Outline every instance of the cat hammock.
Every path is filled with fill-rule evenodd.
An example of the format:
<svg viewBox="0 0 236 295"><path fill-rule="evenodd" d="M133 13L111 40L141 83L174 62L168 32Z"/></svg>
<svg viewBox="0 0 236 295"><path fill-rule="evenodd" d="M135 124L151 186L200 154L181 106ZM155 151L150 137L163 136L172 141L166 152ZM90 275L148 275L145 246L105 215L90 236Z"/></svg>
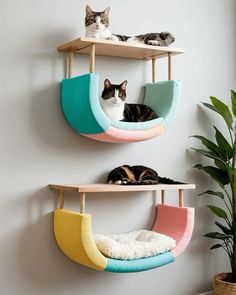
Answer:
<svg viewBox="0 0 236 295"><path fill-rule="evenodd" d="M157 185L133 186L122 186L111 184L75 185L52 185L50 187L60 191L60 203L59 208L54 210L54 230L55 238L59 247L66 256L78 263L97 270L109 272L135 272L144 271L163 266L174 261L176 257L180 255L186 248L191 238L194 222L194 208L187 207L183 207L183 189L194 189L195 185L191 184L171 185L165 185L161 184ZM161 190L162 203L156 206L157 212L156 219L152 228L153 231L172 237L176 242L176 246L172 250L165 253L150 257L131 260L126 260L107 258L98 250L93 237L91 223L91 215L85 212L85 192L106 192L149 191L155 191ZM73 211L64 209L64 191L75 192L79 192L81 200L81 208L80 213ZM165 199L164 192L169 189L177 189L179 193L179 207L175 206L165 205Z"/></svg>
<svg viewBox="0 0 236 295"><path fill-rule="evenodd" d="M85 136L96 140L116 143L120 143L142 141L150 139L159 135L169 127L173 120L178 107L180 95L180 83L175 80L171 80L171 58L173 54L183 53L183 50L166 47L158 47L147 45L137 45L105 40L100 40L88 38L81 38L58 47L58 51L65 51L68 53L66 78L62 82L62 87L61 102L64 115L71 127L77 132ZM144 104L151 107L157 114L158 118L150 121L138 123L110 120L103 111L100 105L98 83L99 76L94 74L95 52L95 47L98 55L118 56L141 59L152 59L152 78L153 82L146 85ZM90 73L88 74L71 78L73 54L73 52L78 52L90 54ZM168 56L168 77L169 81L164 81L155 83L156 77L156 70L155 62L157 57Z"/></svg>
<svg viewBox="0 0 236 295"><path fill-rule="evenodd" d="M87 74L85 75L68 79L64 79L62 82L62 106L63 112L67 120L74 130L87 137L98 140L117 143L141 141L150 139L160 134L172 123L178 104L179 100L180 84L175 80L161 82L153 84L147 84L146 89L146 95L144 101L145 104L151 107L157 114L159 118L150 121L139 123L134 123L111 120L103 111L100 105L98 94L98 74Z"/></svg>

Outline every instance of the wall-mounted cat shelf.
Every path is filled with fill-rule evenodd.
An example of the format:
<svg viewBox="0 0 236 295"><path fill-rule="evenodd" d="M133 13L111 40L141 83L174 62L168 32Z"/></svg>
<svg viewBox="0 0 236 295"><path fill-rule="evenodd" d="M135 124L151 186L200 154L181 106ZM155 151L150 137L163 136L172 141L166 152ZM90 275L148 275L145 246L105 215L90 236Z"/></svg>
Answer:
<svg viewBox="0 0 236 295"><path fill-rule="evenodd" d="M66 78L62 82L62 95L61 93L62 109L65 117L72 128L77 132L92 139L102 141L116 143L122 143L142 141L156 137L166 130L173 121L179 103L180 95L180 85L179 81L171 80L172 62L172 56L179 54L184 53L184 49L179 49L168 47L153 46L140 44L140 45L123 42L117 42L106 40L87 38L80 38L59 46L58 51L67 52L66 73ZM98 75L94 73L96 55L108 56L148 60L152 60L152 83L147 84L145 93L144 104L152 108L159 118L139 123L111 120L103 111L99 102L98 89ZM73 62L73 53L90 54L90 74L79 76L71 79ZM156 59L168 56L168 81L164 81L156 83Z"/></svg>
<svg viewBox="0 0 236 295"><path fill-rule="evenodd" d="M62 252L71 259L76 262L97 270L111 272L134 272L147 270L159 267L165 265L174 261L176 257L180 255L187 246L191 238L194 224L194 208L187 207L183 207L183 190L188 189L195 189L195 184L189 184L168 185L164 184L133 186L126 186L110 184L103 184L65 185L49 184L50 188L59 191L59 208L54 210L54 232L57 243ZM114 192L135 192L138 191L161 191L161 204L157 205L157 215L156 220L153 226L152 231L158 232L172 237L176 242L175 248L162 254L145 258L130 260L118 260L105 257L98 249L94 241L91 226L91 215L85 212L85 193ZM73 211L64 209L64 192L78 192L80 195L81 206L80 207L80 213ZM175 206L165 205L165 190L178 190L179 206Z"/></svg>
<svg viewBox="0 0 236 295"><path fill-rule="evenodd" d="M148 60L152 60L152 82L155 83L156 79L156 60L160 58L168 57L168 80L171 80L172 60L172 56L184 53L185 51L184 49L168 47L155 46L140 44L134 44L120 41L118 42L107 40L91 38L79 38L74 40L58 46L57 50L60 52L67 52L67 64L66 77L68 78L72 76L73 53L85 54L90 55L90 65L89 69L90 73L94 73L95 67L95 56L106 56L127 58L134 59Z"/></svg>

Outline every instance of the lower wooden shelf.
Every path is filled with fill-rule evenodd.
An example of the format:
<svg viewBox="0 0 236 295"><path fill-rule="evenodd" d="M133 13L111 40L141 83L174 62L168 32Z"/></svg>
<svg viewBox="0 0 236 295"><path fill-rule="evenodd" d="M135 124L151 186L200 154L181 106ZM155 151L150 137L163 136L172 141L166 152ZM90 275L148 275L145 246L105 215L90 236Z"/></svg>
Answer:
<svg viewBox="0 0 236 295"><path fill-rule="evenodd" d="M49 184L49 187L55 190L59 191L59 208L62 209L64 208L64 192L75 192L79 193L80 197L80 213L83 214L85 213L85 193L112 192L126 192L147 191L161 191L161 204L165 204L165 190L178 190L178 195L179 207L183 207L183 189L195 189L195 184L168 184L146 185L125 185L111 184L95 183L93 184Z"/></svg>
<svg viewBox="0 0 236 295"><path fill-rule="evenodd" d="M49 184L49 187L53 189L61 191L76 192L82 192L86 193L93 192L121 192L144 191L148 191L167 190L194 189L196 188L195 184L168 184L146 185L126 185L110 184L97 183L93 184Z"/></svg>

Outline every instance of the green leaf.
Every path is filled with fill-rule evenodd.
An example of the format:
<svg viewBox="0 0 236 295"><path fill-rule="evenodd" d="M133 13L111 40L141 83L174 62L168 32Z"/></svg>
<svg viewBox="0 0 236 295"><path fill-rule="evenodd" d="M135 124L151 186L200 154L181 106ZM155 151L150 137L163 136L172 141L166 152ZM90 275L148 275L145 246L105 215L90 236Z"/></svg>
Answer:
<svg viewBox="0 0 236 295"><path fill-rule="evenodd" d="M233 156L233 149L230 144L220 131L214 126L213 126L215 130L215 137L218 145L224 153L229 161Z"/></svg>
<svg viewBox="0 0 236 295"><path fill-rule="evenodd" d="M228 228L222 224L216 221L215 224L222 230L224 234L229 235L233 234L232 233L232 230Z"/></svg>
<svg viewBox="0 0 236 295"><path fill-rule="evenodd" d="M227 174L223 171L220 169L210 166L204 166L200 164L198 164L193 167L194 168L205 171L207 173L212 177L212 179L216 181L222 188L229 183L229 178Z"/></svg>
<svg viewBox="0 0 236 295"><path fill-rule="evenodd" d="M211 249L216 249L222 247L222 244L216 244L214 245L209 249L213 250Z"/></svg>
<svg viewBox="0 0 236 295"><path fill-rule="evenodd" d="M206 206L217 216L220 218L227 219L227 217L228 217L226 212L222 209L218 207L211 205Z"/></svg>
<svg viewBox="0 0 236 295"><path fill-rule="evenodd" d="M224 240L232 238L232 237L231 235L227 235L217 232L212 232L204 235L205 237L217 239Z"/></svg>
<svg viewBox="0 0 236 295"><path fill-rule="evenodd" d="M233 90L231 90L231 94L232 108L233 113L236 118L236 92Z"/></svg>
<svg viewBox="0 0 236 295"><path fill-rule="evenodd" d="M209 190L206 191L201 193L200 192L199 196L206 194L217 196L221 198L222 199L224 199L224 194L221 192L216 192Z"/></svg>
<svg viewBox="0 0 236 295"><path fill-rule="evenodd" d="M216 97L210 96L211 101L213 105L217 110L219 114L223 117L229 129L233 130L232 124L233 122L232 116L228 107L228 106L218 99Z"/></svg>
<svg viewBox="0 0 236 295"><path fill-rule="evenodd" d="M231 182L235 188L236 190L236 169L231 167L228 167L228 172L229 178L231 181ZM235 192L236 194L236 191Z"/></svg>
<svg viewBox="0 0 236 295"><path fill-rule="evenodd" d="M214 159L215 166L221 170L222 170L227 173L228 173L228 166L227 165L222 163L221 161L215 160Z"/></svg>
<svg viewBox="0 0 236 295"><path fill-rule="evenodd" d="M200 149L194 148L189 148L193 150L194 150L202 155L212 159L214 160L218 160L219 161L223 163L221 164L227 165L226 161L227 159L220 156L212 152Z"/></svg>
<svg viewBox="0 0 236 295"><path fill-rule="evenodd" d="M221 155L221 149L214 143L203 136L197 135L192 135L194 136L190 136L196 138L200 140L201 140L202 144L206 146L208 149L216 154Z"/></svg>
<svg viewBox="0 0 236 295"><path fill-rule="evenodd" d="M208 103L202 103L204 106L218 113L219 113L217 109L215 107Z"/></svg>

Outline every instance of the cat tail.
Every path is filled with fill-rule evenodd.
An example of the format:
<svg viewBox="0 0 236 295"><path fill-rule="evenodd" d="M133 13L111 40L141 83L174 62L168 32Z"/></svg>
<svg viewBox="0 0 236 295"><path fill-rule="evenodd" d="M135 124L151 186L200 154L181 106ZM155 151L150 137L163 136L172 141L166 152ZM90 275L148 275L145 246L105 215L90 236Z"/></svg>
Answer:
<svg viewBox="0 0 236 295"><path fill-rule="evenodd" d="M121 184L124 185L151 185L158 184L158 181L154 180L142 180L138 181L129 181Z"/></svg>
<svg viewBox="0 0 236 295"><path fill-rule="evenodd" d="M158 183L163 184L185 184L183 182L179 182L165 177L158 177Z"/></svg>
<svg viewBox="0 0 236 295"><path fill-rule="evenodd" d="M167 46L174 42L175 41L175 37L169 32L161 32L160 34L160 38L164 41L166 46Z"/></svg>

